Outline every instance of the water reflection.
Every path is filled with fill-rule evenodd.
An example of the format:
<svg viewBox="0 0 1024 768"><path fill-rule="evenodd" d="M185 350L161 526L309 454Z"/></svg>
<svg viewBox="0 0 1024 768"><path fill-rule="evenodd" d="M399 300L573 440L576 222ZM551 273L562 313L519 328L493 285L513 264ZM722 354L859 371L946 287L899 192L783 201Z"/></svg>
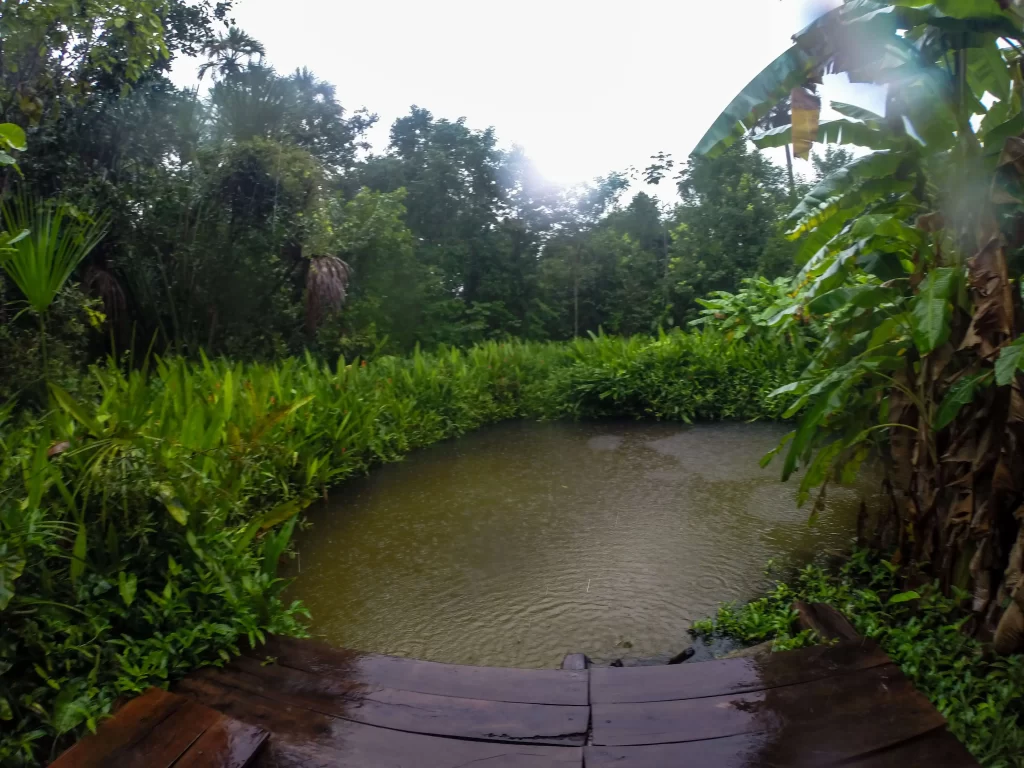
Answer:
<svg viewBox="0 0 1024 768"><path fill-rule="evenodd" d="M329 502L310 512L314 527L298 536L301 570L289 596L304 600L314 615L313 633L335 645L454 663L536 667L555 667L566 652L584 651L597 661L670 655L685 647L691 620L708 615L719 601L750 598L764 585L763 566L768 559L797 563L845 545L854 529L858 494L847 489L833 492L817 527L807 527L807 511L794 508L795 484L780 485L775 466L761 471L757 460L777 443L785 428L772 424L678 425L631 423L581 424L508 423L427 449L334 492Z"/></svg>

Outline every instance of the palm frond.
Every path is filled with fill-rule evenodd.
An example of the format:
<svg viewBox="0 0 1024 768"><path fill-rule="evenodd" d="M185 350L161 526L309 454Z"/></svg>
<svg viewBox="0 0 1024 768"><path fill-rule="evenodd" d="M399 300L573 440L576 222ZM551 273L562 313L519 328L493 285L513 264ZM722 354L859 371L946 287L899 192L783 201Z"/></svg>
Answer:
<svg viewBox="0 0 1024 768"><path fill-rule="evenodd" d="M352 270L346 262L335 256L320 256L311 258L306 280L306 328L311 332L321 325L328 316L341 310L346 300L348 286Z"/></svg>

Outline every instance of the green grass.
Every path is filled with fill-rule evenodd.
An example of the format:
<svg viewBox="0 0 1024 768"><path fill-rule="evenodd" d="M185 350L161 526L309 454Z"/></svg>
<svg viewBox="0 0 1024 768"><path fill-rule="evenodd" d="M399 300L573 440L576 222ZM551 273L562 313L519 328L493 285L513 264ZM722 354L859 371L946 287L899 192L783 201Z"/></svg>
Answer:
<svg viewBox="0 0 1024 768"><path fill-rule="evenodd" d="M68 392L53 386L47 412L0 411L0 764L30 765L49 758L108 713L116 699L174 679L199 666L221 662L268 632L302 634L304 608L283 603L277 568L301 509L326 492L344 494L343 480L423 446L502 420L627 416L683 420L775 418L779 410L765 395L792 377L800 364L790 350L757 342L732 342L710 332L627 339L600 337L568 344L488 343L469 348L328 365L308 357L267 365L211 360L164 359L127 373L113 366L94 368Z"/></svg>
<svg viewBox="0 0 1024 768"><path fill-rule="evenodd" d="M1024 768L1024 656L998 657L988 652L980 641L961 631L972 616L961 608L966 594L950 600L929 584L914 591L902 591L900 568L869 551L858 551L836 571L810 565L790 581L777 583L767 595L744 605L726 604L720 607L715 618L694 623L693 631L700 636L723 635L749 644L772 640L774 650L795 648L819 642L812 632L792 633L792 604L795 599L828 603L843 612L862 635L875 639L948 720L950 729L985 768Z"/></svg>

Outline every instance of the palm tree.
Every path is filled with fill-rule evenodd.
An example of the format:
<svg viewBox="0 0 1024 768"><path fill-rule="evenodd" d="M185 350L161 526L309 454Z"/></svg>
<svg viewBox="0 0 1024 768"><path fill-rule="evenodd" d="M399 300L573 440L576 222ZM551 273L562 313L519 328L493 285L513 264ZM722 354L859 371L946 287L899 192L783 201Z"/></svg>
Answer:
<svg viewBox="0 0 1024 768"><path fill-rule="evenodd" d="M223 78L240 75L246 65L252 64L254 59L261 61L266 52L263 45L240 29L232 25L226 34L222 34L205 45L203 51L208 60L200 67L199 74L200 81L211 68Z"/></svg>

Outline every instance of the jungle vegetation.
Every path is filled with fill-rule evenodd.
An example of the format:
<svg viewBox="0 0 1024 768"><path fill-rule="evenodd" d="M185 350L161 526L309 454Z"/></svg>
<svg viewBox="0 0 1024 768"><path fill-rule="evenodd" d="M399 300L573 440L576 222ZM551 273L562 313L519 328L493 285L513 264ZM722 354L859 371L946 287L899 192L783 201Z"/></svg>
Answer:
<svg viewBox="0 0 1024 768"><path fill-rule="evenodd" d="M495 132L415 106L391 126L389 146L375 152L365 139L378 117L308 71L277 72L259 42L231 24L231 3L208 0L0 0L0 764L37 765L100 721L117 699L223 659L269 632L302 634L304 609L284 601L277 568L304 507L354 473L489 422L510 418L792 419L795 429L776 453L784 478L803 468L799 491L812 520L830 483L849 478L869 456L883 457L889 510L868 533L890 566L852 561L859 590L891 566L878 607L843 583L869 622L911 583L934 585L897 611L937 610L951 619L926 623L937 670L915 678L961 724L988 711L985 736L957 731L986 764L1004 765L1022 716L1002 693L1019 668L987 654L1019 652L1024 641L1021 282L1024 21L1013 3L990 0L850 0L816 21L729 106L685 163L657 153L646 169L616 171L567 190L546 183L520 148L504 148ZM817 84L833 73L888 87L885 115L833 101L836 120L820 120ZM803 180L759 151L780 146L815 159L815 179ZM167 77L171 61L188 55L203 61L199 87L179 90ZM630 186L640 180L676 185L672 204ZM965 653L974 664L966 689L945 689ZM803 586L822 594L827 576L818 573ZM768 624L779 630L781 603L772 606Z"/></svg>

